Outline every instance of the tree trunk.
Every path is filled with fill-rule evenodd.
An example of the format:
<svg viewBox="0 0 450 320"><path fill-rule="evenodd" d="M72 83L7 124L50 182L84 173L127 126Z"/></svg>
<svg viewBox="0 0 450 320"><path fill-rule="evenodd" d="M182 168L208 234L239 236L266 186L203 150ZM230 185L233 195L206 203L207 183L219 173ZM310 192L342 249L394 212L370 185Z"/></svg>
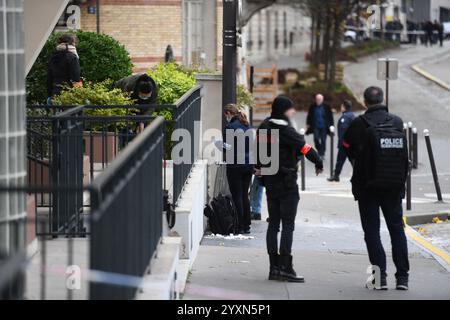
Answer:
<svg viewBox="0 0 450 320"><path fill-rule="evenodd" d="M328 81L329 77L329 61L331 30L332 25L331 16L331 11L329 7L327 9L325 25L325 31L323 41L323 50L322 61L325 65L325 81Z"/></svg>
<svg viewBox="0 0 450 320"><path fill-rule="evenodd" d="M322 18L320 12L318 12L316 18L315 38L315 43L314 60L314 64L316 68L319 66L321 57L321 45L320 47L321 41L321 34L322 22Z"/></svg>
<svg viewBox="0 0 450 320"><path fill-rule="evenodd" d="M341 39L341 20L339 16L335 14L334 21L334 25L333 44L332 49L330 55L330 75L328 83L328 86L329 90L333 90L335 86L336 80L336 68L337 58L336 58L338 50L340 49Z"/></svg>

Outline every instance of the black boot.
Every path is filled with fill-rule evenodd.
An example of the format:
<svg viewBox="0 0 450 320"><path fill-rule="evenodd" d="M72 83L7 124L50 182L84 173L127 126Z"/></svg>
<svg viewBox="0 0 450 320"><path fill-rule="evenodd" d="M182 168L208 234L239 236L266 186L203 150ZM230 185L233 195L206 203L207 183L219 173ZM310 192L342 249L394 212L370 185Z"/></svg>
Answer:
<svg viewBox="0 0 450 320"><path fill-rule="evenodd" d="M272 254L274 255L269 255L270 265L270 270L268 280L280 280L279 257L279 255L277 254Z"/></svg>
<svg viewBox="0 0 450 320"><path fill-rule="evenodd" d="M326 179L330 182L340 182L340 177L335 175L331 176L333 177L328 178Z"/></svg>
<svg viewBox="0 0 450 320"><path fill-rule="evenodd" d="M295 282L302 283L305 281L303 276L298 276L293 268L292 259L292 255L281 255L280 258L280 274L281 280L291 282Z"/></svg>

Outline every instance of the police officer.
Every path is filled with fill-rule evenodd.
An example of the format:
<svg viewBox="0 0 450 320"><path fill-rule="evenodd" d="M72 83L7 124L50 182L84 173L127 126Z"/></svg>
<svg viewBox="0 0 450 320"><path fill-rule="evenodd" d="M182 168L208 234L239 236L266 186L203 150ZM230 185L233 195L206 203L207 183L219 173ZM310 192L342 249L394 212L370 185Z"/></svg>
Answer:
<svg viewBox="0 0 450 320"><path fill-rule="evenodd" d="M259 160L255 174L262 175L263 184L266 188L269 216L269 222L266 240L270 263L269 280L277 280L293 282L304 282L304 278L297 275L293 268L291 250L299 197L299 192L297 180L298 163L302 155L315 164L317 176L323 171L323 164L319 155L312 147L305 143L304 137L297 132L291 125L291 121L295 113L294 104L290 99L284 96L278 96L273 103L271 116L264 121L259 128L257 133L258 147L265 143L268 150L272 150L274 142L279 144L279 155L271 155L272 157L279 156L279 166L275 175L265 175L263 166ZM280 222L282 226L280 245L277 237L280 230ZM278 131L278 141L274 140L276 136L274 129Z"/></svg>
<svg viewBox="0 0 450 320"><path fill-rule="evenodd" d="M405 194L404 186L408 172L408 158L406 144L406 137L404 137L402 119L388 112L388 108L383 104L384 96L382 89L375 87L369 87L364 94L365 103L368 108L367 112L354 120L344 135L343 145L346 150L350 160L354 165L352 181L352 189L355 198L358 202L364 236L371 264L378 267L380 272L380 282L375 284L374 289L387 290L386 256L380 238L380 222L379 211L381 207L391 238L393 259L397 270L396 275L396 290L408 290L408 277L409 267L407 242L404 230L402 200Z"/></svg>

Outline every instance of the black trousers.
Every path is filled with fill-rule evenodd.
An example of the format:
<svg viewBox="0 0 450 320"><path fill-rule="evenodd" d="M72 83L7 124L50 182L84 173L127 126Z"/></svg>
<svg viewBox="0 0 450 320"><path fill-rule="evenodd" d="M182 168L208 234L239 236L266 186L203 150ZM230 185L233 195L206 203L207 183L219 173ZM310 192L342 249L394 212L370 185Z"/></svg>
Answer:
<svg viewBox="0 0 450 320"><path fill-rule="evenodd" d="M269 222L266 238L267 248L269 255L276 254L287 255L291 254L293 238L293 234L295 227L295 221L299 200L299 196L298 192L292 192L284 196L277 198L267 198L268 202ZM280 223L282 227L280 242L280 246L278 248L278 234L280 231Z"/></svg>
<svg viewBox="0 0 450 320"><path fill-rule="evenodd" d="M347 155L343 147L339 147L337 156L336 165L335 169L334 174L336 177L339 177L341 173L345 162L347 158Z"/></svg>
<svg viewBox="0 0 450 320"><path fill-rule="evenodd" d="M245 230L249 228L251 224L250 203L249 196L249 192L250 184L252 179L253 171L252 167L243 166L241 167L227 167L227 178L230 190L236 209L240 226L239 225L240 229Z"/></svg>
<svg viewBox="0 0 450 320"><path fill-rule="evenodd" d="M358 201L362 225L370 262L373 265L379 267L382 275L386 276L386 255L380 237L380 208L381 208L390 234L391 240L393 260L397 270L395 274L396 278L408 278L409 264L408 256L407 241L404 229L402 201L403 196L403 192L398 191L363 191Z"/></svg>

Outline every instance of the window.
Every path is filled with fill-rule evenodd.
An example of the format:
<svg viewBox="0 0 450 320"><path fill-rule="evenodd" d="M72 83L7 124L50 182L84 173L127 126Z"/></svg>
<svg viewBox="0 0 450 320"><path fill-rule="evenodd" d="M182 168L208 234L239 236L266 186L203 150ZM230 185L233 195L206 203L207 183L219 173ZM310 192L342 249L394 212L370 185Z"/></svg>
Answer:
<svg viewBox="0 0 450 320"><path fill-rule="evenodd" d="M203 0L183 0L183 56L185 65L202 65L203 55L203 30L202 26L203 20Z"/></svg>

